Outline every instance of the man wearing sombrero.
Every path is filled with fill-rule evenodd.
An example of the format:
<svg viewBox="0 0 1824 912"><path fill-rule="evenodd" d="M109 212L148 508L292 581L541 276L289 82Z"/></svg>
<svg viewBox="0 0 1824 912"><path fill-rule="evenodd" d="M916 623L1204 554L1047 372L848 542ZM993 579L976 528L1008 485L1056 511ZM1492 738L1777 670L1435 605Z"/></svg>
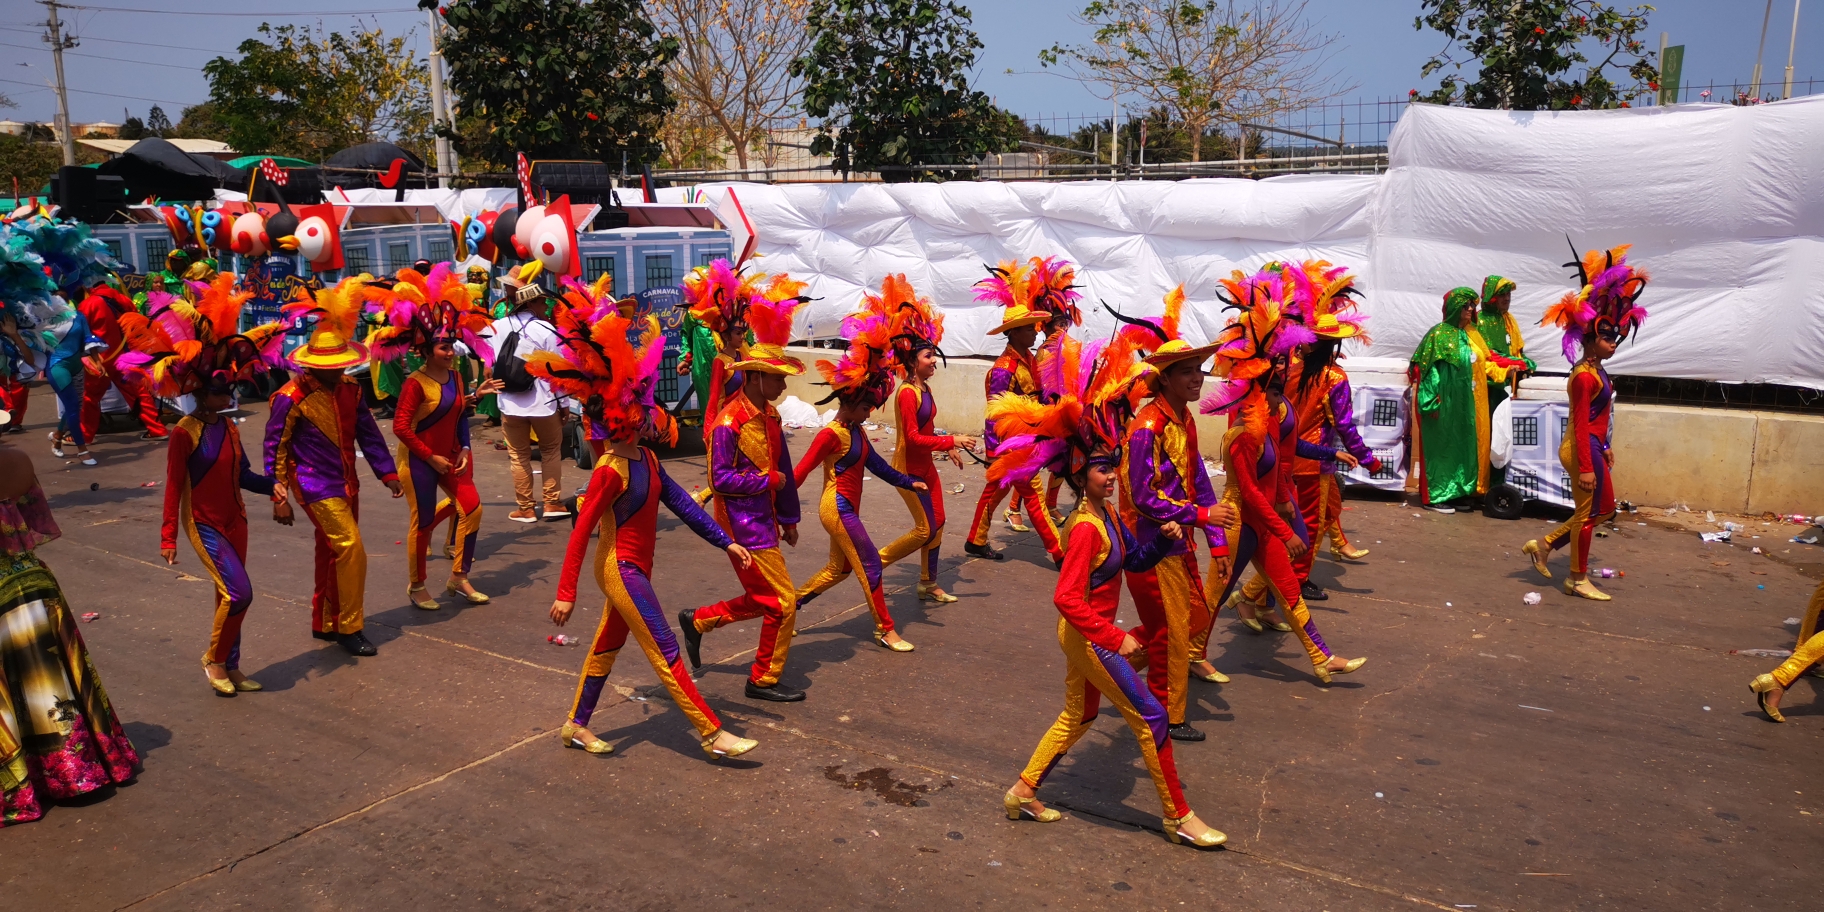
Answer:
<svg viewBox="0 0 1824 912"><path fill-rule="evenodd" d="M293 524L292 498L301 504L315 527L315 585L312 600L313 637L336 641L354 656L373 656L377 650L365 636L363 603L367 558L358 526L358 479L354 468L357 445L376 475L396 499L404 492L387 444L370 412L364 407L360 384L346 377L345 369L367 361L368 350L352 338L364 299L362 287L370 277L362 275L287 304L284 312L294 323L312 315L318 320L307 344L292 352L291 362L303 371L273 396L264 445L266 473L274 479L274 520L285 525Z"/></svg>
<svg viewBox="0 0 1824 912"><path fill-rule="evenodd" d="M1006 393L1039 400L1041 392L1037 379L1037 365L1032 350L1040 327L1052 320L1052 312L1034 305L1034 296L1049 286L1034 277L1034 268L1047 261L1035 257L1028 263L1002 262L987 278L976 284L976 300L1002 304L1004 318L987 335L1006 335L1007 347L992 365L986 379L986 396L989 400ZM1055 526L1034 480L989 482L983 487L963 550L973 556L999 561L1004 555L989 546L987 536L994 512L1011 490L1032 521L1048 554L1061 561L1063 553ZM1001 442L991 422L985 424L984 447L989 458L996 455Z"/></svg>
<svg viewBox="0 0 1824 912"><path fill-rule="evenodd" d="M1216 344L1195 347L1178 337L1178 324L1185 297L1182 285L1166 295L1163 319L1135 321L1121 331L1125 336L1139 333L1145 364L1151 368L1134 392L1151 396L1127 425L1123 461L1119 467L1121 512L1142 545L1150 545L1168 523L1185 528L1184 539L1172 543L1159 563L1147 570L1127 573L1128 588L1142 623L1132 632L1146 645L1149 687L1166 708L1170 735L1173 740L1202 741L1205 736L1186 721L1189 675L1218 684L1229 681L1205 659L1204 646L1211 616L1190 535L1192 529L1203 527L1215 562L1226 561L1229 508L1218 503L1202 457L1190 404L1199 400L1205 376L1203 365L1215 352Z"/></svg>
<svg viewBox="0 0 1824 912"><path fill-rule="evenodd" d="M700 645L703 634L726 624L763 617L760 639L744 693L751 699L781 702L803 701L805 694L778 684L795 630L796 591L778 545L781 540L795 548L800 508L792 464L778 413L771 404L785 393L785 377L803 373L804 362L784 354L796 310L804 301L797 289L779 284L776 290L752 295L745 312L756 341L729 370L744 372L742 387L726 400L705 433L714 516L733 539L751 554L750 565L733 564L745 590L741 596L678 614L692 668L701 666Z"/></svg>

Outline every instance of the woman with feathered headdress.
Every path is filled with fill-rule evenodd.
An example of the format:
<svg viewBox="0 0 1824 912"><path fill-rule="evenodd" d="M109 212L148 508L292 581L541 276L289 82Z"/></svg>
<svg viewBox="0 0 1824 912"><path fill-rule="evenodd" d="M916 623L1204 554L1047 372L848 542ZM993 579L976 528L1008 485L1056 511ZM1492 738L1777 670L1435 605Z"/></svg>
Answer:
<svg viewBox="0 0 1824 912"><path fill-rule="evenodd" d="M985 380L986 395L989 400L1008 392L1041 402L1036 363L1032 350L1040 328L1052 320L1054 312L1045 307L1074 306L1074 299L1063 300L1070 293L1067 280L1062 288L1055 283L1062 275L1055 262L1036 257L1025 263L1005 261L990 269L990 275L974 285L976 301L1001 305L1004 318L988 335L1006 335L1007 347L991 366ZM988 544L988 533L995 510L1010 493L1036 523L1035 528L1048 554L1058 561L1062 554L1055 525L1034 482L1029 481L1014 489L992 482L985 486L977 502L964 552L989 560L1003 560L1004 556ZM991 423L985 427L983 442L988 456L995 457L1000 443ZM1029 531L1012 508L1004 516L1014 531Z"/></svg>
<svg viewBox="0 0 1824 912"><path fill-rule="evenodd" d="M1041 384L1051 401L1043 403L1012 393L991 400L987 415L1004 441L989 476L1005 482L1031 481L1043 469L1058 472L1078 495L1077 505L1065 522L1063 560L1052 600L1060 613L1058 639L1067 661L1065 708L1038 744L1019 780L1004 794L1003 807L1008 819L1054 822L1063 815L1036 800L1036 792L1064 754L1089 730L1104 698L1119 710L1135 737L1162 803L1164 832L1173 843L1212 849L1227 837L1200 820L1187 805L1175 766L1166 708L1129 661L1144 654L1142 641L1115 625L1122 576L1151 569L1187 532L1178 523L1165 523L1148 543L1139 542L1109 503L1123 459L1125 400L1143 368L1127 353L1104 350L1099 342L1076 347L1058 336L1040 353Z"/></svg>
<svg viewBox="0 0 1824 912"><path fill-rule="evenodd" d="M635 320L608 306L586 323L575 318L576 306L561 327L560 352L534 354L527 370L550 383L555 391L583 402L585 416L606 431L606 452L595 462L586 491L577 505L578 520L571 534L549 618L561 627L573 614L578 579L594 532L601 531L593 570L607 601L559 740L567 747L605 755L614 749L587 727L617 657L631 632L659 680L698 732L701 747L711 759L738 756L752 750L758 743L729 733L698 692L652 587L658 505L662 503L702 539L726 551L738 568L752 567L752 556L692 500L666 472L645 441L676 442L677 426L653 397L665 346L654 317Z"/></svg>
<svg viewBox="0 0 1824 912"><path fill-rule="evenodd" d="M149 317L130 312L120 318L126 350L117 359L122 371L164 398L194 395L195 409L174 425L168 450L160 555L169 564L177 564L177 538L180 527L215 584L215 608L209 645L201 660L211 689L225 698L263 689L240 671L242 625L254 594L247 571L248 531L243 489L270 497L274 491L273 478L253 471L246 456L237 425L219 414L233 404L235 387L282 365L283 322L271 322L239 333L241 308L251 296L234 292L231 279L199 290L195 303L157 291L148 294Z"/></svg>
<svg viewBox="0 0 1824 912"><path fill-rule="evenodd" d="M408 600L418 608L435 611L440 607L426 588L426 556L434 528L447 520L452 523L451 570L444 591L475 605L491 601L469 582L483 509L474 485L469 420L471 402L503 388L500 380L487 380L471 391L456 364L458 343L486 362L492 351L479 334L490 324L487 312L475 303L469 286L449 263L440 263L426 273L413 269L400 270L391 283L377 283L365 289L368 299L381 307L382 326L368 335L369 352L376 363L393 363L411 356L420 364L401 380L392 422L409 512L405 546L408 575Z"/></svg>
<svg viewBox="0 0 1824 912"><path fill-rule="evenodd" d="M1335 674L1351 673L1365 664L1366 658L1346 659L1331 652L1310 615L1291 562L1309 549L1309 533L1296 507L1291 480L1291 458L1334 458L1337 451L1298 440L1291 407L1283 394L1293 350L1316 339L1314 333L1287 313L1297 304L1289 268L1274 263L1251 277L1238 271L1221 282L1225 303L1238 313L1217 337L1216 372L1219 382L1200 404L1202 413L1229 415L1230 426L1222 444L1226 486L1221 499L1235 511L1225 535L1232 551L1224 573L1218 573L1213 559L1208 581L1211 588L1210 604L1222 606L1239 583L1241 571L1250 565L1265 579L1270 593L1289 609L1291 626L1304 645L1319 681L1327 685ZM1241 604L1244 623L1250 616Z"/></svg>
<svg viewBox="0 0 1824 912"><path fill-rule="evenodd" d="M290 361L300 371L272 397L264 444L268 472L274 479L274 520L286 526L294 523L293 495L303 507L315 528L315 589L312 600L312 627L315 638L336 641L353 656L374 656L378 649L365 636L364 598L367 558L358 522L359 482L353 470L356 449L395 499L405 492L378 425L364 403L360 384L346 376L345 369L367 362L367 348L353 338L367 304L366 291L374 277L363 273L314 292L303 287L281 310L292 324L315 320L308 341L291 352Z"/></svg>
<svg viewBox="0 0 1824 912"><path fill-rule="evenodd" d="M1338 364L1340 341L1355 338L1366 341L1365 316L1356 312L1354 278L1347 269L1317 259L1281 270L1292 285L1294 309L1288 312L1315 335L1315 340L1301 345L1293 354L1285 391L1294 418L1291 475L1298 508L1311 547L1292 561L1306 601L1326 601L1327 593L1309 580L1318 540L1328 541L1333 560L1361 560L1369 551L1352 547L1340 527L1342 492L1336 475L1339 462L1350 468L1364 463L1377 473L1382 466L1354 426L1352 392L1347 375ZM1265 611L1266 580L1257 573L1244 584L1238 605L1257 613ZM1244 626L1253 633L1265 633L1257 616L1244 618ZM1305 452L1314 446L1336 454L1313 457ZM1274 622L1275 629L1286 629L1284 622Z"/></svg>
<svg viewBox="0 0 1824 912"><path fill-rule="evenodd" d="M1568 381L1569 423L1558 454L1567 474L1574 479L1574 514L1542 540L1529 541L1522 547L1536 570L1550 579L1547 562L1550 552L1571 545L1571 570L1564 585L1565 593L1603 602L1611 599L1588 580L1588 554L1595 526L1613 517L1616 507L1611 475L1614 458L1611 448L1614 385L1602 365L1648 316L1637 303L1648 281L1647 272L1626 262L1630 244L1605 251L1592 249L1576 264L1581 285L1547 310L1541 323L1551 323L1563 330L1562 353L1574 364Z"/></svg>
<svg viewBox="0 0 1824 912"><path fill-rule="evenodd" d="M821 360L815 365L833 391L829 398L839 400L834 420L819 430L795 467L795 482L802 488L813 470L822 466L824 483L818 514L831 540L830 560L795 596L801 606L859 570L867 601L875 619L874 642L894 652L913 652L914 646L899 635L885 601L882 583L883 563L860 518L863 469L898 488L916 495L930 495L928 482L889 465L872 445L863 424L889 396L897 359L893 337L893 315L886 310L884 299L871 296L863 302L866 309L851 314L843 321L842 334L849 346L840 362Z"/></svg>
<svg viewBox="0 0 1824 912"><path fill-rule="evenodd" d="M1041 347L1052 342L1059 334L1067 334L1082 322L1080 306L1081 294L1075 285L1075 265L1059 257L1034 258L1030 261L1031 275L1029 286L1033 291L1034 307L1047 313L1050 317L1043 325ZM1046 508L1054 526L1062 527L1063 516L1059 510L1059 497L1064 484L1062 476L1049 472L1044 493ZM1021 503L1016 497L1009 505L1007 520L1011 529L1018 532L1031 531L1021 520Z"/></svg>
<svg viewBox="0 0 1824 912"><path fill-rule="evenodd" d="M1525 364L1493 353L1476 328L1478 295L1472 288L1458 287L1444 294L1443 319L1425 335L1409 361L1408 378L1414 393L1411 458L1408 491L1419 493L1424 508L1439 513L1455 513L1455 502L1486 494L1490 480L1489 448L1491 440L1489 387L1506 383L1510 371Z"/></svg>
<svg viewBox="0 0 1824 912"><path fill-rule="evenodd" d="M903 274L884 277L880 294L864 297L864 309L875 309L888 314L895 362L894 368L902 383L894 395L896 438L891 461L893 468L925 482L927 491L900 490L914 523L913 528L881 550L880 559L884 569L915 552L920 552L920 580L916 589L918 600L946 604L957 600L938 586L936 575L945 519L942 485L932 456L944 452L958 468L962 468L962 451L973 449L978 441L972 436L935 433L936 404L928 385L943 355L940 345L943 337L943 317L928 299L915 293Z"/></svg>

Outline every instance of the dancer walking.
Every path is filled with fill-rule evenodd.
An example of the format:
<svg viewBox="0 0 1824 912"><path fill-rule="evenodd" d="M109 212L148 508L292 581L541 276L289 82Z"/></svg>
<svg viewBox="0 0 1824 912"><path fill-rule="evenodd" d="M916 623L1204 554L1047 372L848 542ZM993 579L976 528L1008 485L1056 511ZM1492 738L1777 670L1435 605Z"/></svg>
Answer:
<svg viewBox="0 0 1824 912"><path fill-rule="evenodd" d="M833 391L820 405L834 397L840 403L833 421L819 430L795 468L795 483L801 488L815 467L822 465L824 480L818 515L831 540L830 559L795 596L798 606L804 605L858 570L875 622L874 641L884 648L900 653L913 651L914 646L899 635L884 598L881 558L860 517L863 468L903 491L929 498L928 484L889 465L871 445L863 422L885 401L892 386L891 366L894 360L891 319L882 299L871 296L864 302L870 309L850 315L842 325L848 348L840 364L821 359L815 366Z"/></svg>
<svg viewBox="0 0 1824 912"><path fill-rule="evenodd" d="M665 344L655 319L648 317L637 323L609 307L592 324L560 326L560 354L539 353L528 362L528 370L550 383L555 391L583 402L584 415L607 431L607 450L592 471L567 548L556 597L548 614L555 625L564 626L573 613L578 578L594 531L601 531L593 571L605 598L602 616L559 739L564 746L598 754L612 753L612 746L592 733L588 726L619 653L631 633L663 686L697 731L702 749L711 759L744 755L758 744L727 731L696 689L652 586L658 505L662 503L700 537L727 552L738 569L751 568L751 555L708 516L667 474L645 439L675 444L678 431L669 414L654 401L654 390ZM637 345L628 339L635 329L642 330Z"/></svg>
<svg viewBox="0 0 1824 912"><path fill-rule="evenodd" d="M692 668L701 667L700 647L703 634L726 624L763 617L759 643L744 692L749 698L777 702L803 701L805 694L779 685L794 631L796 608L795 590L778 543L796 547L800 505L790 459L778 413L771 403L784 394L786 376L803 373L803 362L784 353L794 314L804 300L795 293L778 301L762 293L741 304L742 318L751 325L757 342L730 368L744 372L741 390L724 405L706 435L714 517L731 538L750 553L751 563L736 562L736 572L745 590L741 596L680 613L679 620Z"/></svg>
<svg viewBox="0 0 1824 912"><path fill-rule="evenodd" d="M892 319L892 342L902 383L894 396L896 435L891 467L925 483L925 492L902 488L900 492L914 521L913 528L881 550L879 556L884 569L916 551L920 553L920 580L916 589L918 600L946 604L958 600L941 588L936 579L943 532L946 520L942 484L933 460L934 454L943 453L959 468L963 467L961 451L975 448L978 439L965 435L940 435L935 433L936 403L928 385L942 357L943 318L927 298L916 295L902 274L883 279L880 305Z"/></svg>
<svg viewBox="0 0 1824 912"><path fill-rule="evenodd" d="M1558 454L1566 473L1574 479L1574 514L1542 540L1528 541L1522 548L1536 570L1550 579L1547 563L1550 552L1569 545L1571 549L1571 568L1564 585L1565 593L1597 601L1612 599L1588 580L1588 553L1596 525L1613 517L1616 509L1611 473L1615 459L1611 448L1614 386L1602 364L1645 320L1646 311L1635 304L1648 280L1647 273L1626 263L1629 244L1608 251L1590 250L1578 264L1581 287L1547 310L1542 321L1564 329L1563 348L1566 359L1575 363L1568 381L1569 424Z"/></svg>

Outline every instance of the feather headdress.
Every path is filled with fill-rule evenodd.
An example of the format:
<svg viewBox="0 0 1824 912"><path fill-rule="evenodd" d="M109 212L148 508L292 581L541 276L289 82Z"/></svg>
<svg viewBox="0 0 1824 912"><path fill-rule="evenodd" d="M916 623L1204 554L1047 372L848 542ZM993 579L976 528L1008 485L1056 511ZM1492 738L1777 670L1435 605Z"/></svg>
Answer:
<svg viewBox="0 0 1824 912"><path fill-rule="evenodd" d="M1120 462L1125 423L1132 410L1128 394L1145 369L1143 363L1103 342L1080 343L1063 332L1049 338L1040 350L1038 372L1042 395L1040 399L1005 393L990 399L986 414L1001 439L998 455L986 473L991 481L1026 482L1046 468L1073 478L1092 464L1116 465Z"/></svg>
<svg viewBox="0 0 1824 912"><path fill-rule="evenodd" d="M36 250L34 235L9 225L0 227L0 306L16 320L23 336L28 339L36 339L42 331L67 321L71 310L53 297L59 289L47 273L45 262Z"/></svg>
<svg viewBox="0 0 1824 912"><path fill-rule="evenodd" d="M1004 261L989 269L989 275L975 284L975 301L1000 305L1003 309L1003 318L1000 324L988 331L987 335L996 335L1021 326L1038 326L1049 322L1053 316L1052 312L1040 308L1035 302L1035 298L1050 287L1038 284L1053 277L1056 272L1049 272L1043 277L1035 277L1035 264L1046 262L1034 256L1029 262Z"/></svg>
<svg viewBox="0 0 1824 912"><path fill-rule="evenodd" d="M394 360L415 349L423 349L439 342L461 342L484 361L492 359L492 349L479 333L489 325L488 314L475 303L472 290L461 275L448 263L439 263L426 274L412 269L401 269L391 281L375 281L362 289L362 294L379 312L372 315L380 326L369 333L367 342L373 359L384 361Z"/></svg>
<svg viewBox="0 0 1824 912"><path fill-rule="evenodd" d="M276 321L255 326L243 333L238 331L241 309L252 296L235 290L231 276L223 276L197 293L197 303L159 291L148 293L147 316L128 311L119 318L125 349L117 362L122 370L144 380L159 397L175 397L199 391L229 392L236 383L252 380L269 368L282 366L285 323Z"/></svg>
<svg viewBox="0 0 1824 912"><path fill-rule="evenodd" d="M759 273L743 274L725 258L720 258L693 270L682 282L683 305L690 316L718 335L725 345L737 341L730 337L743 334L747 323L747 307L758 297L764 295L762 284L768 277Z"/></svg>
<svg viewBox="0 0 1824 912"><path fill-rule="evenodd" d="M895 356L895 371L901 376L909 376L920 352L930 350L943 357L940 345L944 334L943 317L929 299L917 294L902 273L883 277L880 293L866 293L862 303L862 310L874 309L889 316L890 340Z"/></svg>
<svg viewBox="0 0 1824 912"><path fill-rule="evenodd" d="M629 442L648 440L675 445L678 429L671 415L655 401L656 383L666 344L655 317L629 318L611 306L589 320L578 307L568 307L554 314L560 337L560 352L536 352L527 362L527 372L550 383L555 392L582 400L586 416L604 427L610 440Z"/></svg>
<svg viewBox="0 0 1824 912"><path fill-rule="evenodd" d="M1316 340L1311 330L1288 317L1295 301L1295 280L1288 279L1288 270L1279 264L1272 264L1250 277L1237 270L1219 283L1223 289L1217 293L1227 309L1237 313L1218 335L1214 373L1219 381L1199 404L1203 414L1238 414L1253 432L1265 434L1267 421L1264 387L1276 368L1285 364L1296 345Z"/></svg>
<svg viewBox="0 0 1824 912"><path fill-rule="evenodd" d="M1281 271L1291 281L1293 298L1289 313L1318 338L1338 340L1352 338L1369 341L1365 327L1366 315L1358 312L1356 299L1360 292L1355 286L1355 278L1346 267L1336 266L1324 260L1307 260L1295 268L1287 266Z"/></svg>
<svg viewBox="0 0 1824 912"><path fill-rule="evenodd" d="M1547 309L1540 325L1551 324L1564 330L1562 349L1567 361L1577 362L1585 335L1603 334L1617 343L1625 339L1643 323L1648 313L1636 303L1649 279L1646 272L1625 262L1631 245L1622 245L1607 251L1591 250L1579 260L1564 265L1577 267L1581 287Z"/></svg>
<svg viewBox="0 0 1824 912"><path fill-rule="evenodd" d="M797 310L810 299L803 294L807 284L792 279L785 273L770 277L757 294L750 295L744 308L743 319L755 340L731 367L734 371L755 370L770 373L789 375L801 374L804 369L803 361L785 354L785 346L790 342Z"/></svg>
<svg viewBox="0 0 1824 912"><path fill-rule="evenodd" d="M848 343L848 349L839 361L818 360L815 366L833 392L817 405L836 397L847 403L860 401L877 408L891 395L896 357L893 328L893 314L888 310L885 297L869 295L863 300L863 309L848 315L842 323L842 336Z"/></svg>

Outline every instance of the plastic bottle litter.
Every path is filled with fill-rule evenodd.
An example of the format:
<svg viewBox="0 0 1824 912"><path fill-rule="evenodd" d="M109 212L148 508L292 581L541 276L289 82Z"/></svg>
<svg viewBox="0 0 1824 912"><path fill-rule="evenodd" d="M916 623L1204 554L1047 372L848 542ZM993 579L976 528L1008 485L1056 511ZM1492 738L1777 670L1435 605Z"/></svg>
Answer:
<svg viewBox="0 0 1824 912"><path fill-rule="evenodd" d="M1708 532L1700 533L1700 537L1703 541L1713 543L1730 541L1732 534L1729 530L1725 530L1720 532Z"/></svg>
<svg viewBox="0 0 1824 912"><path fill-rule="evenodd" d="M1706 510L1705 515L1705 520L1712 523L1716 521L1715 512Z"/></svg>
<svg viewBox="0 0 1824 912"><path fill-rule="evenodd" d="M1600 569L1598 575L1602 578L1614 578L1616 575L1616 570L1605 567Z"/></svg>
<svg viewBox="0 0 1824 912"><path fill-rule="evenodd" d="M580 645L580 638L563 634L547 636L547 642L554 645L567 646L575 646Z"/></svg>
<svg viewBox="0 0 1824 912"><path fill-rule="evenodd" d="M85 622L92 622L100 618L102 615L97 612L88 612L81 615L81 619Z"/></svg>
<svg viewBox="0 0 1824 912"><path fill-rule="evenodd" d="M1536 605L1540 604L1542 600L1542 595L1538 592L1527 592L1523 597L1523 603L1527 605Z"/></svg>
<svg viewBox="0 0 1824 912"><path fill-rule="evenodd" d="M963 494L967 487L962 483L956 483L950 487L950 493L955 494Z"/></svg>
<svg viewBox="0 0 1824 912"><path fill-rule="evenodd" d="M1791 656L1791 650L1774 648L1752 648L1748 649L1731 650L1729 654L1764 658L1785 658Z"/></svg>
<svg viewBox="0 0 1824 912"><path fill-rule="evenodd" d="M1740 524L1732 522L1726 522L1722 524L1725 531L1732 532L1742 531L1744 527Z"/></svg>

